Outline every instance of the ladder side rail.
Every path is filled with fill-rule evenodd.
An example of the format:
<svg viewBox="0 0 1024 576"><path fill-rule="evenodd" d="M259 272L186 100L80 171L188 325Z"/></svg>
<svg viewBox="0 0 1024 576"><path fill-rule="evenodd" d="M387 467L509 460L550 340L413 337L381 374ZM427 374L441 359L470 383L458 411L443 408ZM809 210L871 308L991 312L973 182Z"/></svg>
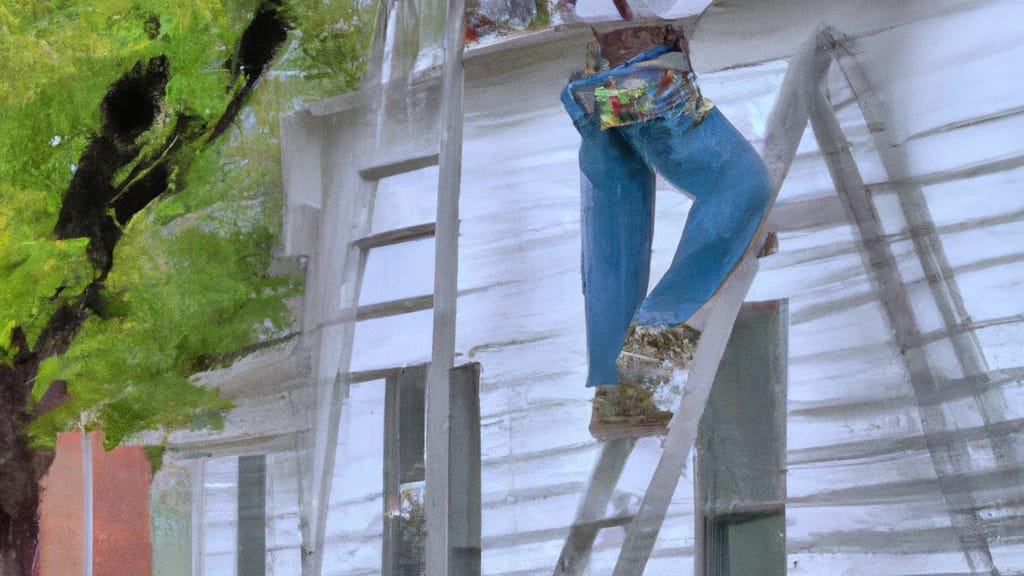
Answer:
<svg viewBox="0 0 1024 576"><path fill-rule="evenodd" d="M321 341L321 355L325 352L324 348L336 348L339 356L333 379L325 382L318 378L318 384L325 389L317 392L324 392L325 407L320 410L323 414L323 420L318 422L318 431L314 439L316 452L314 456L314 514L311 530L314 539L311 559L313 576L321 576L323 567L323 554L326 543L326 528L333 482L342 411L349 394L350 382L349 368L353 349L358 300L366 262L366 251L352 245L348 250L347 264L356 269L345 276L353 279L353 291L344 321L339 325L333 325L326 329L337 331L336 338L328 338ZM319 430L323 426L323 435Z"/></svg>
<svg viewBox="0 0 1024 576"><path fill-rule="evenodd" d="M597 532L604 527L606 509L630 454L636 443L635 438L618 438L605 442L587 488L583 501L578 510L554 571L554 576L582 576L588 563Z"/></svg>
<svg viewBox="0 0 1024 576"><path fill-rule="evenodd" d="M464 80L463 49L465 0L448 0L444 37L444 61L441 91L441 113L438 192L435 237L434 315L433 326L432 359L428 371L426 397L426 436L425 506L427 529L426 548L426 573L442 576L450 574L453 567L453 554L449 539L449 519L450 513L448 452L450 437L451 406L450 402L451 370L454 364L456 321L458 264L459 210L462 165ZM441 16L434 11L421 15L424 20Z"/></svg>
<svg viewBox="0 0 1024 576"><path fill-rule="evenodd" d="M382 79L385 63L385 54L388 44L388 35L390 31L388 25L393 9L393 0L378 0L378 7L376 17L374 33L370 50L370 54L367 60L367 70L363 82L363 86L378 86Z"/></svg>

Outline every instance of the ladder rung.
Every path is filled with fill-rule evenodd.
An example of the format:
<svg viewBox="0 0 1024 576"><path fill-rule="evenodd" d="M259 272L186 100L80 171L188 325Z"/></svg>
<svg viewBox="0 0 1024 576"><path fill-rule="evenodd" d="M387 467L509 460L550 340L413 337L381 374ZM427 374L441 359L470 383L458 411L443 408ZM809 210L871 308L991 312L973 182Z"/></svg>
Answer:
<svg viewBox="0 0 1024 576"><path fill-rule="evenodd" d="M554 576L577 576L582 574L589 560L598 532L604 529L629 525L635 515L628 515L601 519L588 522L577 522L572 525L558 562L554 571Z"/></svg>
<svg viewBox="0 0 1024 576"><path fill-rule="evenodd" d="M432 222L387 231L363 237L353 242L355 246L361 249L366 250L424 238L433 237L435 233L436 224Z"/></svg>
<svg viewBox="0 0 1024 576"><path fill-rule="evenodd" d="M634 517L633 513L628 515L602 519L597 521L578 525L581 528L592 528L596 530L600 530L610 528L627 525L631 522Z"/></svg>
<svg viewBox="0 0 1024 576"><path fill-rule="evenodd" d="M409 172L439 164L439 155L436 151L428 154L418 155L372 165L359 170L360 176L367 180L377 180L396 175Z"/></svg>
<svg viewBox="0 0 1024 576"><path fill-rule="evenodd" d="M358 321L405 314L430 309L433 305L433 295L425 295L361 306L357 309L356 320Z"/></svg>

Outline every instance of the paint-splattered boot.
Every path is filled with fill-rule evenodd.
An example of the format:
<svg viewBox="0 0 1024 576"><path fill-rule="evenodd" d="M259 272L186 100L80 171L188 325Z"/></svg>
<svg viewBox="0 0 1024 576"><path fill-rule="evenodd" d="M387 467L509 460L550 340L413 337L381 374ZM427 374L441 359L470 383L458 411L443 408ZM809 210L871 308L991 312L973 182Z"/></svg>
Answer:
<svg viewBox="0 0 1024 576"><path fill-rule="evenodd" d="M626 437L636 438L654 435L664 435L672 415L671 409L684 387L689 365L700 333L684 324L673 327L653 327L635 324L630 326L617 361L619 385L598 387L594 397L590 430L595 439L602 441Z"/></svg>

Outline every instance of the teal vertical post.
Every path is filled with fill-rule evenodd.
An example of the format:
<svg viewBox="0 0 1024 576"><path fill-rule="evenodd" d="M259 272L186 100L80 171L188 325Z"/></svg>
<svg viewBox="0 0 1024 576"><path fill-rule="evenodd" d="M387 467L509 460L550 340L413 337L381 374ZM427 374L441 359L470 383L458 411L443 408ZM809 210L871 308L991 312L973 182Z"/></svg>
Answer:
<svg viewBox="0 0 1024 576"><path fill-rule="evenodd" d="M736 322L713 386L699 431L696 461L696 574L703 576L784 576L786 571L785 503L786 497L786 414L788 307L785 300L745 304Z"/></svg>
<svg viewBox="0 0 1024 576"><path fill-rule="evenodd" d="M481 447L479 391L481 367L479 363L470 363L454 368L449 372L451 381L449 401L452 427L449 444L449 541L451 562L448 571L448 576L481 576L481 488Z"/></svg>
<svg viewBox="0 0 1024 576"><path fill-rule="evenodd" d="M264 576L266 569L266 455L256 455L254 456L243 456L238 459L238 501L237 544L238 548L237 561L237 576Z"/></svg>

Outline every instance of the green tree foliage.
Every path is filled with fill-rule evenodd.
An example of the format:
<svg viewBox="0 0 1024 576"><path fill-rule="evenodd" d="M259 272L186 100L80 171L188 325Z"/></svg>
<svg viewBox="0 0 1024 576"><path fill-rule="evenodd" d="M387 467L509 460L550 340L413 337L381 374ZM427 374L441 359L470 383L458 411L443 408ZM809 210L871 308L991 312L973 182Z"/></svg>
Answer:
<svg viewBox="0 0 1024 576"><path fill-rule="evenodd" d="M278 117L301 103L352 89L363 69L376 5L352 1L216 0L6 0L0 4L0 510L0 575L29 574L37 532L38 480L49 462L42 452L54 446L57 433L71 429L104 429L108 448L143 430L215 423L227 405L214 390L193 386L193 375L289 333L287 299L299 290L297 279L269 274L280 218ZM159 459L160 447L151 448L150 457Z"/></svg>
<svg viewBox="0 0 1024 576"><path fill-rule="evenodd" d="M26 413L33 415L29 428L35 448L53 447L56 432L80 427L105 429L108 447L141 430L188 425L195 417L226 408L215 392L191 385L190 376L241 348L288 333L286 298L297 291L296 279L268 274L280 219L278 117L301 103L352 89L365 66L375 7L351 2L298 2L281 10L293 30L225 133L212 143L198 137L176 151L174 160L164 158L183 118L191 118L211 130L245 86L238 75L239 41L262 4L257 0L92 0L68 1L6 0L0 7L0 193L0 364L14 365L18 349L11 337L20 329L32 348L60 306L78 306L85 287L102 279L99 302L78 329L65 353L44 358L39 367ZM136 141L142 151L112 178L118 187L145 175L146 166L164 161L169 172L168 189L122 226L109 273L104 277L87 255L88 238L57 239L54 232L64 195L90 142L104 127L100 106L111 85L135 65L157 56L165 56L171 72L156 120ZM68 400L38 416L32 409L55 381L67 380Z"/></svg>

